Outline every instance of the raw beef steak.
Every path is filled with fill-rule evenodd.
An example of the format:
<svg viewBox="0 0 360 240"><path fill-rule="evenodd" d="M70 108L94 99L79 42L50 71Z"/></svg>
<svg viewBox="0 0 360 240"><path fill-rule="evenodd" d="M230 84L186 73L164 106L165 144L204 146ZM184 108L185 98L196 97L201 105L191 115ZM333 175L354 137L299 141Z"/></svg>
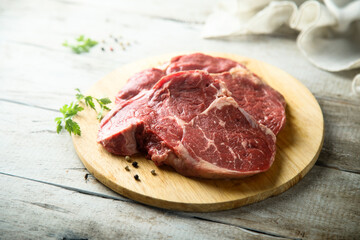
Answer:
<svg viewBox="0 0 360 240"><path fill-rule="evenodd" d="M135 96L140 92L143 90L148 90L152 88L154 84L164 76L165 76L165 72L163 70L156 68L150 68L152 69L147 69L135 74L130 78L128 80L126 84L117 95L115 98L115 103L117 104L123 101L131 98Z"/></svg>
<svg viewBox="0 0 360 240"><path fill-rule="evenodd" d="M276 136L278 134L285 124L286 120L285 107L286 105L284 97L278 92L265 83L258 77L246 68L242 67L236 67L225 73L213 75L215 79L225 84L225 87L232 93L231 96L236 100L240 107L246 111L260 123L271 129Z"/></svg>
<svg viewBox="0 0 360 240"><path fill-rule="evenodd" d="M135 97L116 105L116 107L105 116L100 125L97 141L101 143L109 152L120 155L130 155L137 152L133 147L137 145L138 149L145 150L156 164L160 165L163 160L167 158L166 144L158 137L167 134L172 135L174 141L179 141L175 138L176 133L173 128L168 131L175 120L188 121L207 108L221 91L220 87L208 73L201 71L190 71L176 73L162 78L151 90L143 92ZM172 105L172 108L164 108L164 104ZM154 135L153 132L160 133Z"/></svg>
<svg viewBox="0 0 360 240"><path fill-rule="evenodd" d="M218 97L224 95L224 91L220 86L207 72L201 71L188 71L184 72L180 72L169 75L161 79L153 88L148 101L148 106L156 112L152 118L148 118L141 135L136 138L140 142L140 146L148 152L149 156L157 165L163 164L167 159L170 152L166 150L162 150L156 143L160 142L162 146L174 146L182 139L182 125L190 121L202 112ZM150 138L157 140L147 142L143 136L157 136ZM157 151L154 151L154 146Z"/></svg>
<svg viewBox="0 0 360 240"><path fill-rule="evenodd" d="M232 97L223 97L217 99L202 113L183 126L183 135L180 143L173 147L175 153L181 160L169 158L166 164L170 165L178 172L186 176L191 176L207 178L239 178L266 171L270 168L275 158L276 146L275 147L276 138L274 134L271 130L260 124L240 107Z"/></svg>
<svg viewBox="0 0 360 240"><path fill-rule="evenodd" d="M232 60L218 57L214 57L200 53L196 53L192 54L184 55L172 58L170 62L164 65L164 70L157 68L153 68L144 70L136 74L129 78L126 84L117 95L115 98L115 103L117 104L132 97L136 95L143 90L148 90L155 85L157 81L167 74L168 74L180 71L191 70L204 70L210 73L219 73L223 72L228 71L233 67L242 66L242 65Z"/></svg>
<svg viewBox="0 0 360 240"><path fill-rule="evenodd" d="M152 110L143 106L147 106L148 97L146 94L142 94L125 102L121 104L116 105L103 119L100 124L100 129L98 133L97 142L101 143L105 148L108 151L114 154L121 155L132 155L138 152L137 143L136 144L135 133L136 129L143 124L143 120L146 116L152 112Z"/></svg>
<svg viewBox="0 0 360 240"><path fill-rule="evenodd" d="M275 152L275 136L271 130L260 124L240 107L232 97L230 92L222 86L223 82L217 80L205 71L186 71L172 74L162 78L152 89L133 98L129 102L109 113L112 117L104 119L99 132L98 139L108 151L125 156L125 152L136 152L133 145L137 143L137 149L146 151L151 159L158 165L165 164L173 166L177 171L184 175L208 178L237 178L268 170L274 160ZM119 152L115 147L122 143Z"/></svg>
<svg viewBox="0 0 360 240"><path fill-rule="evenodd" d="M229 59L214 57L200 53L179 56L172 58L165 70L155 68L147 69L136 74L130 78L125 86L116 96L115 103L118 104L127 100L135 96L142 91L151 89L159 80L167 74L174 72L190 70L204 70L210 73L223 73L218 75L214 75L214 77L225 84L227 88L238 103L240 107L244 108L249 113L260 123L268 127L276 134L282 129L286 122L285 111L285 101L282 95L262 81L259 77L252 73L244 66L236 62Z"/></svg>
<svg viewBox="0 0 360 240"><path fill-rule="evenodd" d="M210 73L220 73L228 71L233 67L242 66L241 64L232 60L224 58L218 57L214 57L200 53L195 53L193 54L183 55L172 58L169 65L166 70L166 73L169 74L175 72L191 70L204 70Z"/></svg>

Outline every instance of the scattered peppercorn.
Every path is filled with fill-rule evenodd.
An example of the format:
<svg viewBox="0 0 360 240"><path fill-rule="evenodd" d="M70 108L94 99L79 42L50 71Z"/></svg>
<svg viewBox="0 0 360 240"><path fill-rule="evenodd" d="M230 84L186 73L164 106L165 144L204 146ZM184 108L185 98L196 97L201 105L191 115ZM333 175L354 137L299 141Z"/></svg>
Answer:
<svg viewBox="0 0 360 240"><path fill-rule="evenodd" d="M123 51L125 50L125 47L122 41L121 43L120 41L120 45Z"/></svg>
<svg viewBox="0 0 360 240"><path fill-rule="evenodd" d="M104 51L105 51L104 47L102 47L101 50Z"/></svg>
<svg viewBox="0 0 360 240"><path fill-rule="evenodd" d="M138 174L134 175L135 180L140 181L140 179L138 175L136 175Z"/></svg>
<svg viewBox="0 0 360 240"><path fill-rule="evenodd" d="M130 171L130 168L127 166L125 167L126 171Z"/></svg>
<svg viewBox="0 0 360 240"><path fill-rule="evenodd" d="M118 39L116 38L113 39L115 40L113 41L118 42Z"/></svg>
<svg viewBox="0 0 360 240"><path fill-rule="evenodd" d="M133 167L138 168L139 167L137 162L135 160L132 164Z"/></svg>
<svg viewBox="0 0 360 240"><path fill-rule="evenodd" d="M89 180L88 179L89 174L87 172L84 177L85 180Z"/></svg>
<svg viewBox="0 0 360 240"><path fill-rule="evenodd" d="M131 162L131 157L129 156L125 156L125 160L128 162Z"/></svg>
<svg viewBox="0 0 360 240"><path fill-rule="evenodd" d="M155 176L156 175L157 175L155 171L156 170L151 170L151 174Z"/></svg>

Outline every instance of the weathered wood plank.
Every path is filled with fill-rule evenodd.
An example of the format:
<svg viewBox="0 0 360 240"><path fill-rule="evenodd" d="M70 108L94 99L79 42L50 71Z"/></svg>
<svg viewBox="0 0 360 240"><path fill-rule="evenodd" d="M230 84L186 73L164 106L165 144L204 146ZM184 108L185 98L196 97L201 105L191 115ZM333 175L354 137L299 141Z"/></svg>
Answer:
<svg viewBox="0 0 360 240"><path fill-rule="evenodd" d="M259 203L229 211L202 214L198 213L174 213L175 216L179 215L203 220L209 222L214 222L236 226L253 231L260 231L275 236L286 236L292 238L317 239L357 239L359 236L359 228L358 223L360 219L360 215L358 208L360 201L359 187L360 179L359 175L320 167L315 167L306 178L290 190L277 197L271 198ZM130 202L127 204L139 206L143 210L143 215L147 215L149 210L151 212L154 208L143 206L140 204ZM1 181L5 186L7 182ZM161 212L168 212L163 210L157 210ZM65 195L61 198L67 199ZM18 199L22 199L20 195Z"/></svg>
<svg viewBox="0 0 360 240"><path fill-rule="evenodd" d="M213 220L215 221L234 224L240 226L250 226L254 229L261 229L265 232L268 231L289 237L309 239L360 239L360 213L359 209L360 203L360 174L347 173L340 171L322 167L315 166L308 175L292 188L280 195L252 205L229 211L203 214L192 214L190 215Z"/></svg>
<svg viewBox="0 0 360 240"><path fill-rule="evenodd" d="M330 167L334 167L343 170L360 173L360 99L349 99L330 96L324 96L316 95L322 109L325 121L325 132L324 145L317 164Z"/></svg>
<svg viewBox="0 0 360 240"><path fill-rule="evenodd" d="M101 2L94 0L87 0L65 1L59 0L50 2L50 3L44 0L35 0L36 4L41 4L45 6L41 9L37 9L32 6L32 4L25 1L19 1L15 2L10 0L1 0L0 8L7 13L12 15L20 13L27 16L36 15L36 14L27 12L27 10L32 9L36 10L36 13L40 12L44 14L46 18L50 18L54 17L54 14L66 14L65 10L74 9L78 10L79 13L96 9L101 12L106 11L116 12L120 14L133 14L142 15L150 17L187 23L203 23L206 18L212 11L217 0L197 0L199 1L184 0L180 2L175 0L164 1L158 0L151 1L135 0L130 1L122 0ZM53 9L58 9L58 12L47 12L44 8ZM69 15L73 13L68 13Z"/></svg>
<svg viewBox="0 0 360 240"><path fill-rule="evenodd" d="M85 175L88 173L75 153L71 139L67 133L57 135L54 126L53 120L59 113L11 103L0 102L0 114L7 117L0 119L0 160L0 172L7 173L68 186L105 194L112 196L119 196L100 184L91 176L85 179ZM17 111L12 110L17 109Z"/></svg>
<svg viewBox="0 0 360 240"><path fill-rule="evenodd" d="M141 205L91 196L60 189L56 187L49 187L45 185L0 174L0 180L2 187L0 194L0 235L0 239L41 239L45 238L64 239L235 239L282 239L249 231L234 226L205 221L190 217L181 216L175 213L168 212L153 208L149 208Z"/></svg>
<svg viewBox="0 0 360 240"><path fill-rule="evenodd" d="M0 81L6 83L1 90L5 92L18 90L18 82L23 83L27 86L31 83L44 84L41 88L31 90L45 94L44 87L52 83L63 83L63 86L59 84L48 88L46 92L60 93L64 92L69 94L74 87L88 88L96 81L121 65L140 59L171 52L184 51L208 51L229 52L258 59L274 65L286 71L301 81L315 94L324 95L328 94L346 96L352 96L351 89L351 80L357 72L353 70L343 74L335 74L322 71L313 67L298 53L293 40L269 37L249 37L247 41L235 42L195 39L190 43L183 37L195 34L196 30L189 31L182 30L175 36L177 44L166 41L161 46L155 43L157 38L141 36L136 37L138 42L124 52L102 53L100 49L101 44L88 54L78 55L73 54L67 49L61 46L62 42L67 38L60 35L51 44L53 49L42 48L43 40L33 39L26 39L30 42L34 42L35 46L30 44L6 39L0 43L1 51L6 58L0 58L0 68L2 72ZM13 66L21 66L21 72L17 71ZM175 27L167 24L160 27ZM9 78L18 81L10 83ZM268 48L269 41L273 47ZM6 35L9 33L5 32L0 34ZM167 38L160 35L159 38ZM73 37L79 35L74 33ZM267 49L265 53L262 49ZM18 39L20 36L13 37Z"/></svg>
<svg viewBox="0 0 360 240"><path fill-rule="evenodd" d="M0 25L5 27L0 28L0 48L5 57L0 59L0 68L2 72L1 81L16 79L27 85L32 82L40 85L62 81L68 88L55 89L56 85L46 90L50 92L64 92L69 94L74 86L68 86L69 83L86 88L101 77L122 64L146 57L170 52L183 51L211 51L228 52L260 59L283 69L302 81L313 92L325 95L329 93L350 96L351 79L357 71L351 71L339 74L328 73L315 68L303 57L297 49L294 38L280 38L265 36L253 36L231 41L227 40L202 40L199 34L202 28L202 24L180 24L175 21L166 21L167 15L160 15L162 19L152 18L148 16L153 8L147 6L153 4L135 4L123 1L110 8L106 3L92 1L91 4L81 1L71 4L61 1L54 2L40 1L36 4L23 1L5 1L7 7L2 10L3 14L0 18ZM61 45L64 40L73 38L82 33L88 34L98 39L107 38L109 33L122 35L126 38L137 41L128 50L103 53L99 46L88 54L79 56L72 53ZM193 14L192 10L176 11L173 18L185 18L192 15L196 15L205 18L206 14ZM18 89L15 82L3 87L4 93ZM174 12L174 8L167 4L163 12ZM20 72L15 70L14 65L23 67ZM208 9L210 4L205 4L201 9ZM40 4L43 8L33 8ZM44 87L39 89L31 91L42 91ZM85 20L84 16L92 16Z"/></svg>

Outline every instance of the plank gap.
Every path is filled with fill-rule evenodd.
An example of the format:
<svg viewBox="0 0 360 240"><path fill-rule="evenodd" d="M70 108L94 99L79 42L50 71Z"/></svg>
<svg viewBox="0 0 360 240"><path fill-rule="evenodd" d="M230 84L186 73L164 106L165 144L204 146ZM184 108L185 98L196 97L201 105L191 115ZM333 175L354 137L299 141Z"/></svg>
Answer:
<svg viewBox="0 0 360 240"><path fill-rule="evenodd" d="M246 227L241 226L233 224L225 223L220 221L216 221L211 219L208 219L196 216L191 217L199 220L206 221L214 223L229 225L239 228L254 234L260 234L265 235L271 237L275 237L285 239L299 240L302 238L293 238L280 235L273 233L263 231Z"/></svg>
<svg viewBox="0 0 360 240"><path fill-rule="evenodd" d="M25 106L30 107L36 108L44 110L46 110L54 112L59 112L58 110L50 108L40 106L32 104L29 104L13 100L6 99L0 98L0 101L16 104Z"/></svg>
<svg viewBox="0 0 360 240"><path fill-rule="evenodd" d="M360 174L360 171L355 170L351 170L343 169L339 167L328 165L324 164L326 163L320 162L316 162L315 165L321 167L328 168L344 172L355 174Z"/></svg>
<svg viewBox="0 0 360 240"><path fill-rule="evenodd" d="M120 198L111 196L104 194L93 192L86 190L76 188L62 185L48 182L43 181L29 178L15 175L7 173L1 172L0 173L0 174L8 176L22 179L40 183L49 185L61 188L72 191L84 194L93 196L98 197L114 200L118 200L124 202L128 202L132 203L135 201L125 198Z"/></svg>
<svg viewBox="0 0 360 240"><path fill-rule="evenodd" d="M319 95L315 93L314 94L315 98L319 101L323 100L324 101L334 102L337 103L347 105L351 105L357 107L359 107L359 104L360 100L357 98L351 98L339 95L333 95L329 96Z"/></svg>
<svg viewBox="0 0 360 240"><path fill-rule="evenodd" d="M167 21L176 22L174 23L189 24L204 24L204 22L190 21L186 21L181 19L169 17L164 17L160 16L150 15L142 14L141 16L147 17L151 18L156 19Z"/></svg>

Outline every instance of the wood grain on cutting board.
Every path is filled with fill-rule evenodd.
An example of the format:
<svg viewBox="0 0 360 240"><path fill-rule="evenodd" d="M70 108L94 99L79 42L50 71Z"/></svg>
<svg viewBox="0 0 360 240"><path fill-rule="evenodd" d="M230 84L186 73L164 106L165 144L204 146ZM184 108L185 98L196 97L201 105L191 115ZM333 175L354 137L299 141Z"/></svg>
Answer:
<svg viewBox="0 0 360 240"><path fill-rule="evenodd" d="M305 86L288 74L275 67L260 61L230 54L212 53L211 55L229 58L244 64L284 96L287 104L286 110L287 122L285 128L277 135L277 150L275 162L268 171L248 178L233 180L210 180L185 177L177 173L169 167L156 167L152 161L147 160L141 155L133 156L131 160L139 162L139 168L135 168L122 157L109 154L96 140L99 123L96 118L96 113L87 107L76 118L82 129L82 136L73 136L73 140L76 151L87 169L101 182L116 192L135 200L152 206L183 211L195 211L204 212L230 209L262 200L270 196L278 194L286 190L296 183L311 169L319 155L323 142L324 124L321 110L315 98ZM99 97L109 96L113 101L116 94L126 82L131 75L146 68L158 66L177 54L171 54L166 56L154 57L124 66L114 71L92 86L87 94ZM139 174L140 181L136 181L133 176ZM156 177L150 173L153 169L157 172ZM124 169L129 165L130 171Z"/></svg>

